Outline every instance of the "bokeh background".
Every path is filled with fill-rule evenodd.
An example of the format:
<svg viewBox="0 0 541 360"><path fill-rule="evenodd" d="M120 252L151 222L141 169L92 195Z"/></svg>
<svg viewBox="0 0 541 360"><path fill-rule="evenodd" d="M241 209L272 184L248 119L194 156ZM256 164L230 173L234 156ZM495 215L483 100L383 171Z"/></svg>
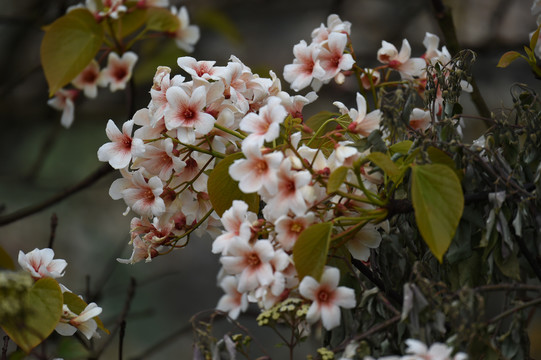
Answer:
<svg viewBox="0 0 541 360"><path fill-rule="evenodd" d="M50 237L51 215L56 214L58 221L54 243L56 256L67 260L69 264L62 283L78 294L98 294L97 302L103 309L102 318L111 329L125 304L131 278L137 283L127 322L124 349L125 359L191 359L193 338L189 321L193 315L213 309L222 293L215 281L219 269L218 258L210 253L212 238L193 238L188 247L151 261L130 266L117 263L116 257L128 258L132 252L128 245L130 216L122 216L126 206L120 201L113 201L108 194L109 185L120 175L113 172L90 187L39 213L0 227L0 244L15 260L19 250L26 251L47 246ZM104 131L108 118L120 125L129 118L124 93L101 89L96 99L79 99L76 104L75 120L70 130L60 127L60 113L47 106L47 86L40 66L39 49L43 33L41 27L53 21L77 1L0 0L0 191L0 216L42 201L75 184L100 166L96 153L99 146L108 141ZM281 77L284 65L293 61L292 47L302 39L310 41L310 32L334 12L352 23L352 39L359 62L368 67L377 65L376 52L383 39L399 47L403 38L410 40L413 56L419 56L425 51L421 41L427 31L441 35L429 0L188 0L180 2L171 0L171 4L187 6L192 22L201 27L201 38L192 56L201 60L216 60L218 65L225 65L230 55L235 55L255 71L266 75L271 68ZM479 57L473 69L481 91L492 111L510 105L509 87L516 82L528 83L536 90L539 85L524 62L518 61L506 69L495 68L499 57L508 50L520 50L529 40L528 34L536 29L535 19L530 12L532 0L453 0L446 3L452 7L461 46L475 50ZM170 39L146 40L136 49L141 56L135 70L136 90L136 109L145 107L150 99L148 92L157 65L169 65L177 74L176 58L186 54L176 48ZM307 108L308 115L324 109L333 111L332 101L338 100L354 106L356 86L348 81L342 86L331 84L322 89L318 103ZM273 347L279 340L269 331L255 329L257 335L266 345L269 355L276 359L284 357L287 350ZM541 357L540 321L532 321L532 351ZM484 127L478 120L467 120L465 132L466 138L475 139ZM118 335L115 334L101 359L118 359ZM243 324L256 329L254 311L241 318ZM234 327L221 321L217 326L216 336ZM315 345L308 342L299 350L299 354L313 350ZM475 114L475 108L466 104L466 111ZM282 82L284 90L289 90L287 83Z"/></svg>

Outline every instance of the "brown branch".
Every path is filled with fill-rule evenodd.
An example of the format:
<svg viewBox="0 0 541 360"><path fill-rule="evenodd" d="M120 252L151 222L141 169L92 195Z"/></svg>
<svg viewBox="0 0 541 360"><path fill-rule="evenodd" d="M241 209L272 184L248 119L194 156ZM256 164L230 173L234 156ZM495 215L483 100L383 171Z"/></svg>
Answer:
<svg viewBox="0 0 541 360"><path fill-rule="evenodd" d="M93 184L106 175L112 172L114 169L108 164L104 164L77 184L63 191L40 203L30 206L0 217L0 226L6 225L39 212L88 187Z"/></svg>

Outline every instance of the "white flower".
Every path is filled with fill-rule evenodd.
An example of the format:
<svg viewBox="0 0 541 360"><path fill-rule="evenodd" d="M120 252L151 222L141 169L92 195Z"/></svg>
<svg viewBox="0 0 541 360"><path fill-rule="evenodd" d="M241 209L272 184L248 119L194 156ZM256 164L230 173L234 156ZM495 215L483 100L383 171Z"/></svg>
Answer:
<svg viewBox="0 0 541 360"><path fill-rule="evenodd" d="M97 91L98 81L100 73L100 69L97 61L93 59L86 68L81 71L72 81L73 86L83 91L86 97L91 98L95 98L97 95Z"/></svg>
<svg viewBox="0 0 541 360"><path fill-rule="evenodd" d="M93 337L100 337L97 333L97 323L93 318L97 316L102 312L102 308L97 306L96 304L92 302L86 306L86 308L78 315L70 310L67 305L63 304L63 312L60 320L55 329L60 335L67 336L71 336L78 330L82 332L89 341Z"/></svg>
<svg viewBox="0 0 541 360"><path fill-rule="evenodd" d="M55 97L49 100L48 100L47 104L57 110L62 111L61 121L61 125L65 127L65 128L69 128L73 122L74 118L74 114L75 106L74 102L79 92L78 90L70 90L60 89L55 93Z"/></svg>
<svg viewBox="0 0 541 360"><path fill-rule="evenodd" d="M243 292L254 290L260 286L265 286L270 284L273 280L273 270L270 262L273 258L275 254L272 244L267 240L259 240L251 245L246 239L237 238L232 241L229 247L229 256L223 256L220 260L227 273L232 274L239 274L238 291Z"/></svg>
<svg viewBox="0 0 541 360"><path fill-rule="evenodd" d="M340 307L348 309L356 307L355 295L354 290L346 287L338 286L340 278L340 271L336 268L326 267L321 277L320 283L310 276L305 276L299 286L299 290L302 296L313 301L306 316L306 320L310 323L314 323L321 318L324 327L328 330L332 329L340 324Z"/></svg>
<svg viewBox="0 0 541 360"><path fill-rule="evenodd" d="M198 41L200 37L200 31L198 26L194 25L190 25L189 16L186 7L183 6L178 10L174 7L171 8L171 12L178 17L180 25L175 34L175 42L178 47L183 50L187 52L193 52L194 46Z"/></svg>
<svg viewBox="0 0 541 360"><path fill-rule="evenodd" d="M54 252L51 248L37 249L37 248L26 254L19 250L18 260L19 264L24 270L29 272L34 279L47 278L47 277L54 278L58 278L64 276L64 270L67 265L66 261L62 259L57 259L53 260L54 256Z"/></svg>
<svg viewBox="0 0 541 360"><path fill-rule="evenodd" d="M127 82L131 79L133 68L139 57L134 52L128 51L120 57L114 52L109 53L107 67L102 70L98 82L100 86L106 86L109 84L111 93L112 92L125 89Z"/></svg>
<svg viewBox="0 0 541 360"><path fill-rule="evenodd" d="M128 166L133 156L141 155L144 151L144 145L141 139L131 137L134 120L130 120L125 122L122 127L122 133L111 119L107 122L106 131L107 137L112 141L101 146L98 150L97 154L100 161L107 162L115 169L122 169Z"/></svg>
<svg viewBox="0 0 541 360"><path fill-rule="evenodd" d="M333 105L337 106L342 114L347 114L351 118L352 122L348 128L351 131L366 137L373 131L379 128L379 126L382 116L381 110L377 109L367 114L367 107L365 98L358 92L356 96L357 105L357 109L352 108L349 110L340 101L335 101Z"/></svg>
<svg viewBox="0 0 541 360"><path fill-rule="evenodd" d="M225 276L220 283L220 287L222 288L225 293L220 299L216 308L216 309L221 311L228 312L229 317L233 319L237 319L241 311L244 312L248 307L248 303L247 294L237 291L238 283L238 279L233 276Z"/></svg>
<svg viewBox="0 0 541 360"><path fill-rule="evenodd" d="M263 186L267 191L276 192L278 181L277 175L278 169L283 159L283 154L280 152L274 152L263 156L257 144L243 144L243 149L246 159L238 159L230 166L229 171L230 176L235 180L239 181L239 189L245 193L251 193L259 191Z"/></svg>

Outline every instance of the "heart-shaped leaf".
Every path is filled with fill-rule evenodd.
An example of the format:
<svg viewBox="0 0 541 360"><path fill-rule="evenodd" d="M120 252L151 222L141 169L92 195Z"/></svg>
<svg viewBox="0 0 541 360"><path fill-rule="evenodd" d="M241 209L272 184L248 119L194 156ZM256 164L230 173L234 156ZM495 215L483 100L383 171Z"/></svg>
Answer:
<svg viewBox="0 0 541 360"><path fill-rule="evenodd" d="M91 12L85 9L74 9L48 26L44 37L41 44L41 61L49 87L50 96L74 79L91 61L98 51L103 41L104 34L103 27L97 23Z"/></svg>
<svg viewBox="0 0 541 360"><path fill-rule="evenodd" d="M58 323L62 312L63 298L61 289L57 281L51 278L45 278L37 281L22 300L24 312L19 317L5 319L1 325L6 334L23 350L28 353L50 335Z"/></svg>

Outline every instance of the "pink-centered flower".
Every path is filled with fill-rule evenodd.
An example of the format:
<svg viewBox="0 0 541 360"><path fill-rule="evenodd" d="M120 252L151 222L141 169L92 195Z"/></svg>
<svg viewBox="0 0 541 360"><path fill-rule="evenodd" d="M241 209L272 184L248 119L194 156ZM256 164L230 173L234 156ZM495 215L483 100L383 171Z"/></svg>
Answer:
<svg viewBox="0 0 541 360"><path fill-rule="evenodd" d="M290 251L293 247L300 234L305 229L314 222L315 217L314 213L310 212L303 216L298 216L293 218L285 215L279 217L275 222L276 240L282 247L286 251Z"/></svg>
<svg viewBox="0 0 541 360"><path fill-rule="evenodd" d="M355 293L352 289L341 286L339 288L340 273L338 268L326 267L319 282L310 276L305 276L299 286L299 291L303 297L312 301L311 305L306 316L306 320L310 323L314 323L320 319L325 329L330 330L340 324L340 307L348 309L356 307Z"/></svg>
<svg viewBox="0 0 541 360"><path fill-rule="evenodd" d="M237 238L229 245L229 256L222 256L220 260L225 270L228 274L239 274L238 289L239 292L246 292L254 290L260 286L265 286L270 284L273 280L273 269L270 263L274 256L275 252L271 243L267 240L257 240L253 244L243 239Z"/></svg>
<svg viewBox="0 0 541 360"><path fill-rule="evenodd" d="M295 58L292 64L285 65L283 75L285 80L290 83L290 86L293 90L298 91L310 85L313 79L320 79L325 76L325 71L321 65L318 56L320 51L320 47L317 44L313 43L309 45L302 39L301 42L293 47L293 51Z"/></svg>
<svg viewBox="0 0 541 360"><path fill-rule="evenodd" d="M106 129L107 137L112 141L101 146L98 150L97 154L100 161L109 162L112 167L116 169L126 168L129 165L131 158L144 153L144 145L142 140L131 136L134 120L130 120L125 122L122 127L122 133L118 128L114 122L110 119L107 124Z"/></svg>
<svg viewBox="0 0 541 360"><path fill-rule="evenodd" d="M411 48L407 39L404 39L399 53L397 49L394 45L385 41L382 41L382 47L378 50L377 55L378 61L389 66L399 72L403 78L410 79L422 76L426 68L426 63L424 59L420 58L411 58Z"/></svg>
<svg viewBox="0 0 541 360"><path fill-rule="evenodd" d="M367 107L365 98L358 92L356 96L357 105L357 109L353 108L349 110L345 107L345 105L338 101L332 103L339 108L339 110L343 115L347 113L353 122L348 126L348 130L366 137L373 131L379 128L382 116L381 110L377 109L367 114Z"/></svg>
<svg viewBox="0 0 541 360"><path fill-rule="evenodd" d="M97 333L97 324L94 318L102 312L102 308L92 302L86 306L84 310L79 314L72 312L67 305L63 304L63 310L61 318L55 329L60 335L67 336L72 336L77 330L81 331L89 341L92 337L100 337Z"/></svg>
<svg viewBox="0 0 541 360"><path fill-rule="evenodd" d="M185 6L183 6L177 10L174 6L171 9L172 14L177 16L179 20L180 26L176 31L174 35L175 42L177 47L189 53L193 52L194 46L198 41L200 37L200 31L198 26L194 25L190 25L189 15Z"/></svg>
<svg viewBox="0 0 541 360"><path fill-rule="evenodd" d="M225 211L221 217L221 221L224 227L222 234L215 239L212 246L212 252L226 254L229 246L234 239L241 238L245 240L249 240L251 236L251 225L257 220L257 216L255 213L248 211L248 206L244 201L234 200L231 208Z"/></svg>
<svg viewBox="0 0 541 360"><path fill-rule="evenodd" d="M48 100L47 104L57 110L62 111L61 120L61 125L68 129L72 125L74 118L74 114L75 106L74 102L78 95L80 91L72 89L70 90L61 89L56 92L54 97L52 99Z"/></svg>
<svg viewBox="0 0 541 360"><path fill-rule="evenodd" d="M191 95L186 92L184 88L175 86L168 89L166 95L168 103L165 113L165 124L168 130L179 129L191 132L196 131L201 135L208 134L213 128L215 121L213 116L203 111L206 104L206 92L203 86L198 87L194 89Z"/></svg>
<svg viewBox="0 0 541 360"><path fill-rule="evenodd" d="M303 216L307 209L307 206L302 189L305 186L309 184L312 178L310 173L306 170L300 171L291 170L291 163L288 157L281 162L278 174L278 180L277 193L268 193L267 205L265 209L272 218L277 218L291 210L296 216Z"/></svg>
<svg viewBox="0 0 541 360"><path fill-rule="evenodd" d="M163 119L168 102L166 97L166 93L169 88L175 86L179 86L184 82L185 78L179 75L175 75L171 80L170 75L170 68L166 67L158 67L157 71L154 77L153 85L150 91L151 96L151 100L148 106L151 123L153 126Z"/></svg>
<svg viewBox="0 0 541 360"><path fill-rule="evenodd" d="M240 129L249 133L250 133L247 138L243 140L243 143L250 144L260 147L266 142L272 141L279 137L280 129L280 125L285 119L288 114L281 102L280 98L276 97L269 97L267 104L259 109L259 114L253 113L247 114L241 121L239 125Z"/></svg>
<svg viewBox="0 0 541 360"><path fill-rule="evenodd" d="M138 56L134 52L128 51L120 57L114 52L109 53L107 67L102 70L98 81L100 86L110 86L110 91L113 92L125 89L127 82L131 79L133 68L138 58Z"/></svg>
<svg viewBox="0 0 541 360"><path fill-rule="evenodd" d="M229 168L229 175L235 180L239 181L239 189L245 193L251 193L256 192L265 187L270 192L276 192L278 180L277 175L278 169L283 159L283 154L280 152L274 152L264 155L261 152L260 148L256 145L249 144L243 145L243 152L246 158L236 160Z"/></svg>
<svg viewBox="0 0 541 360"><path fill-rule="evenodd" d="M162 180L167 181L173 173L173 172L178 173L182 171L187 164L179 158L178 153L171 138L165 138L167 139L157 141L144 145L144 153L135 159L131 169L143 168L150 174L159 176Z"/></svg>
<svg viewBox="0 0 541 360"><path fill-rule="evenodd" d="M213 79L214 80L219 79L213 74L217 71L214 67L215 61L197 61L195 58L187 56L177 58L177 63L180 67L194 78L201 78L207 80Z"/></svg>
<svg viewBox="0 0 541 360"><path fill-rule="evenodd" d="M163 214L166 209L164 201L160 196L163 191L163 185L162 181L159 177L155 176L151 178L147 181L143 176L142 169L135 172L126 174L126 177L115 180L112 184L109 191L110 196L115 200L123 198L127 205L135 212L140 215L153 216L159 216Z"/></svg>
<svg viewBox="0 0 541 360"><path fill-rule="evenodd" d="M325 74L321 80L326 80L331 79L337 75L340 71L350 70L355 62L350 54L344 53L348 39L346 34L335 32L330 33L326 42L322 46L318 57L320 61L321 67L325 70Z"/></svg>
<svg viewBox="0 0 541 360"><path fill-rule="evenodd" d="M64 276L64 270L67 265L66 261L62 259L54 259L54 252L51 248L37 249L37 248L25 254L21 251L19 251L18 258L18 262L22 269L30 273L35 280L42 278L58 278Z"/></svg>
<svg viewBox="0 0 541 360"><path fill-rule="evenodd" d="M233 319L237 319L240 313L246 311L248 307L248 301L247 294L242 292L238 292L238 279L234 276L225 276L220 283L220 287L222 288L225 293L220 299L217 305L216 309L228 313L229 317Z"/></svg>
<svg viewBox="0 0 541 360"><path fill-rule="evenodd" d="M98 81L100 74L100 69L97 61L93 59L88 66L79 73L72 81L73 86L80 90L83 90L85 96L89 98L95 98L97 95L97 91Z"/></svg>

